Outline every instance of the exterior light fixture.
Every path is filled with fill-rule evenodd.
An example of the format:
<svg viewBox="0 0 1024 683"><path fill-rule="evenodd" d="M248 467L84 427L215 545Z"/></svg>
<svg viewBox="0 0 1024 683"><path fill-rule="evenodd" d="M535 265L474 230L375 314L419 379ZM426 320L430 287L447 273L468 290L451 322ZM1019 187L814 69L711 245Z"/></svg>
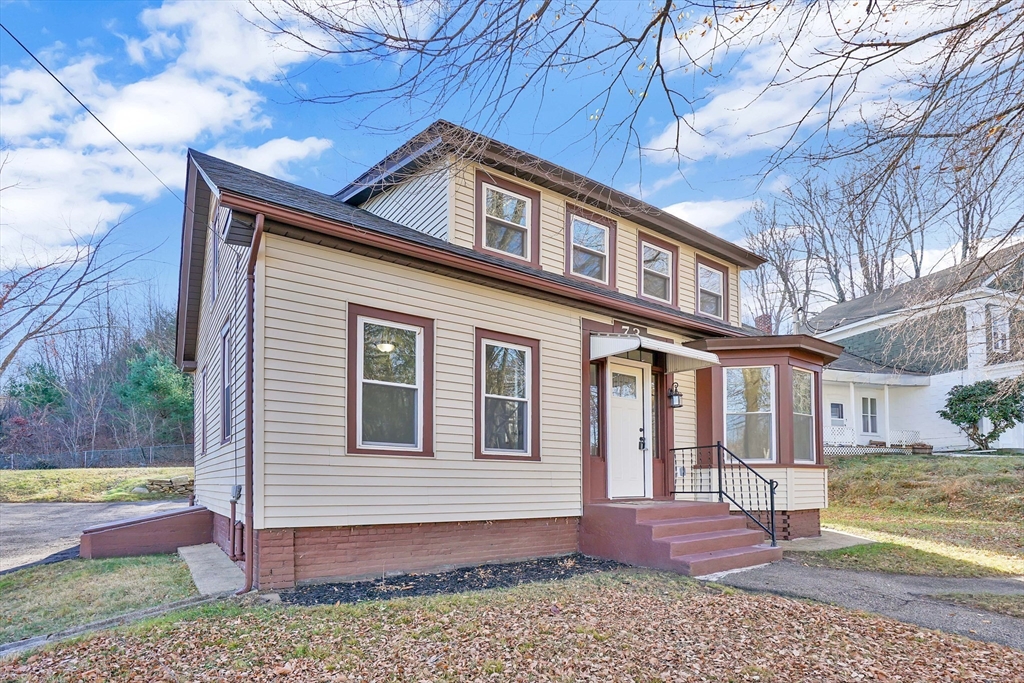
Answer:
<svg viewBox="0 0 1024 683"><path fill-rule="evenodd" d="M678 382L672 384L672 388L668 391L669 407L674 409L682 407L682 395L678 389Z"/></svg>

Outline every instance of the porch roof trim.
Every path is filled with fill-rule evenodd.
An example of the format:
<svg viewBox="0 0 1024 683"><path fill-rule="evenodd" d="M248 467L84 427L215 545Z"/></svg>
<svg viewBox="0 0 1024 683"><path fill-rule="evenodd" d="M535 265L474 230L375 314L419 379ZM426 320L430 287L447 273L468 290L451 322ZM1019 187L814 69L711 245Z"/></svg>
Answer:
<svg viewBox="0 0 1024 683"><path fill-rule="evenodd" d="M720 364L716 354L638 335L592 333L590 339L590 360L597 360L639 349L666 354L666 372L671 373L696 370Z"/></svg>

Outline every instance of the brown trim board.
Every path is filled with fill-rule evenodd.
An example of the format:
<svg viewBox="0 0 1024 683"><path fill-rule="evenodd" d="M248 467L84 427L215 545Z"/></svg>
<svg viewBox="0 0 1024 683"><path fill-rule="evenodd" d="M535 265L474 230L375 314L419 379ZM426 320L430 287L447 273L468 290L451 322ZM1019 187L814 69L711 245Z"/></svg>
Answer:
<svg viewBox="0 0 1024 683"><path fill-rule="evenodd" d="M347 375L346 420L346 452L352 454L380 455L391 456L434 457L433 431L434 421L434 321L430 319L351 303L347 307L346 371ZM358 445L357 417L358 378L358 319L361 315L423 328L424 333L423 352L422 425L420 449L397 449L362 447Z"/></svg>
<svg viewBox="0 0 1024 683"><path fill-rule="evenodd" d="M539 340L480 328L475 328L475 350L473 356L475 365L474 376L474 458L484 460L526 461L541 461L541 352ZM482 423L484 418L483 401L484 378L482 372L483 340L486 340L530 348L531 356L530 426L529 455L521 455L484 452L482 443L484 434Z"/></svg>

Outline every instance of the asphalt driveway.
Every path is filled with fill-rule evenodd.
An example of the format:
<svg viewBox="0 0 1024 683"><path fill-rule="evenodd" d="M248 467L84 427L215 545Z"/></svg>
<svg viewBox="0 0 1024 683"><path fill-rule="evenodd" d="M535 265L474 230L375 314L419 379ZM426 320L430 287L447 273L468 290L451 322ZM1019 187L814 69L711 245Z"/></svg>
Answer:
<svg viewBox="0 0 1024 683"><path fill-rule="evenodd" d="M718 583L748 590L766 592L790 597L807 598L852 609L879 614L928 628L962 635L972 639L993 642L1024 650L1024 620L949 603L933 597L945 593L979 593L1024 594L1024 581L1017 579L982 579L911 576L804 566L797 561L786 559L780 562L729 574L716 578Z"/></svg>
<svg viewBox="0 0 1024 683"><path fill-rule="evenodd" d="M78 546L81 530L94 525L186 507L187 500L125 503L0 503L0 571L40 561L56 553Z"/></svg>

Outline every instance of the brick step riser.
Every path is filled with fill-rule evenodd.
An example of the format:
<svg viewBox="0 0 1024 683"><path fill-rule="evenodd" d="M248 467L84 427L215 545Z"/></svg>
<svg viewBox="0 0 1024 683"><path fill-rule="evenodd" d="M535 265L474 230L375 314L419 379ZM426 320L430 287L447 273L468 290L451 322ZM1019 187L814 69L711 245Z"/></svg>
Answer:
<svg viewBox="0 0 1024 683"><path fill-rule="evenodd" d="M735 516L724 515L718 517L689 520L681 520L655 525L649 525L653 539L657 540L669 537L698 533L746 528L746 520Z"/></svg>
<svg viewBox="0 0 1024 683"><path fill-rule="evenodd" d="M725 535L712 538L675 541L667 544L670 548L670 556L674 559L687 555L705 552L709 552L755 546L761 543L763 539L763 534L752 533L740 535Z"/></svg>
<svg viewBox="0 0 1024 683"><path fill-rule="evenodd" d="M751 548L750 552L722 557L713 557L705 560L681 561L686 565L689 576L702 576L710 574L769 563L781 559L781 550L777 548Z"/></svg>
<svg viewBox="0 0 1024 683"><path fill-rule="evenodd" d="M727 503L689 503L676 505L669 504L649 507L641 507L636 510L636 522L640 524L650 522L698 517L711 517L729 514L729 507Z"/></svg>

